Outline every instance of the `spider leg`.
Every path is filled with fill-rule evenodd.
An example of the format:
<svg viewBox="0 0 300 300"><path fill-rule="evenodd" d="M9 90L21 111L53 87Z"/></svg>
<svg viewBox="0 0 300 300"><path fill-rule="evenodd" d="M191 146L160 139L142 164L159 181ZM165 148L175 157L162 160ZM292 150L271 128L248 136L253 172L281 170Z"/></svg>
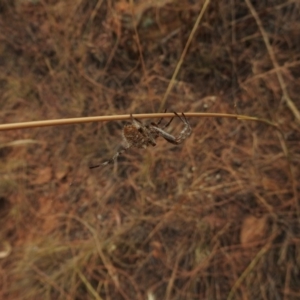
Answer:
<svg viewBox="0 0 300 300"><path fill-rule="evenodd" d="M168 127L171 123L173 121L174 117L172 117L168 123L163 127L163 129Z"/></svg>
<svg viewBox="0 0 300 300"><path fill-rule="evenodd" d="M178 113L174 112L173 112L182 122L190 127L190 126L186 117L183 112L182 114L182 118Z"/></svg>
<svg viewBox="0 0 300 300"><path fill-rule="evenodd" d="M163 119L164 118L160 118L160 120L156 123L152 123L152 125L156 125L156 126L160 125L160 124ZM167 108L165 108L164 113L166 113L167 112ZM165 125L165 127L166 127L166 126Z"/></svg>
<svg viewBox="0 0 300 300"><path fill-rule="evenodd" d="M97 165L94 165L89 167L90 169L97 168L101 166L108 165L106 164L114 163L118 157L119 156L124 153L124 152L130 148L130 146L126 147L121 146L120 150L118 150L112 158L101 163Z"/></svg>
<svg viewBox="0 0 300 300"><path fill-rule="evenodd" d="M169 142L173 144L177 145L181 143L188 137L189 137L192 131L192 130L184 114L185 113L182 113L182 117L175 112L174 113L175 115L180 118L180 119L185 125L183 129L180 133L178 137L174 137L174 136L168 133L162 129L158 127L154 127L157 132L159 132L162 137ZM170 122L167 125L171 122L173 118L172 118Z"/></svg>
<svg viewBox="0 0 300 300"><path fill-rule="evenodd" d="M180 119L185 125L179 136L178 136L176 140L180 143L184 140L191 135L192 131L192 129L184 113L182 113L182 117L180 116L175 112L174 113L175 115L180 118Z"/></svg>
<svg viewBox="0 0 300 300"><path fill-rule="evenodd" d="M158 127L163 119L164 118L160 118L160 120L156 123L152 122L151 125L153 126L157 126ZM164 125L162 129L167 128L171 123L174 118L175 117L172 117L169 122L165 125ZM164 113L166 113L167 109L165 109Z"/></svg>

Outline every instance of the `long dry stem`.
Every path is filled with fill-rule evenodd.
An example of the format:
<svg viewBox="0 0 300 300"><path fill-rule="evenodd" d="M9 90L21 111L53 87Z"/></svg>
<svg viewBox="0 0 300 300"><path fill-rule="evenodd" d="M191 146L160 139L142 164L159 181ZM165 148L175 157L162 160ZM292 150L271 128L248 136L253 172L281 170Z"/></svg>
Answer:
<svg viewBox="0 0 300 300"><path fill-rule="evenodd" d="M98 116L92 117L73 118L63 119L45 120L39 121L25 122L5 124L0 125L0 131L22 129L29 128L42 127L64 125L68 125L84 123L96 122L111 121L128 120L131 118L129 114L127 115ZM276 124L266 119L259 118L251 116L241 115L235 114L213 113L184 113L186 117L197 117L199 118L208 117L231 118L239 120L252 121L260 122L278 128ZM136 114L132 115L135 119L156 118L167 118L174 117L174 113L153 113L149 114Z"/></svg>

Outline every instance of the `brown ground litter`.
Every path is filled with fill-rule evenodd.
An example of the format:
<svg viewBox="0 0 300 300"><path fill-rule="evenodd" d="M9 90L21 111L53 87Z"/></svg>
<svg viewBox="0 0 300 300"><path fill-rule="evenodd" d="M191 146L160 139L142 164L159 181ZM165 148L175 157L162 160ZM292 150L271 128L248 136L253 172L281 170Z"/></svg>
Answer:
<svg viewBox="0 0 300 300"><path fill-rule="evenodd" d="M178 147L159 139L156 146L145 149L131 149L119 158L117 164L91 170L88 165L112 158L121 140L121 130L126 121L103 122L7 131L0 132L0 299L131 299L144 300L215 299L299 299L300 273L300 182L300 133L299 120L300 98L300 5L299 1L267 0L206 1L202 0L72 0L0 0L0 124L28 121L137 113L156 113L163 105L170 112L202 112L239 114L260 117L274 122L283 134L267 124L223 118L188 118L194 133ZM176 118L167 129L174 135L180 132L182 125ZM177 65L178 75L173 76Z"/></svg>

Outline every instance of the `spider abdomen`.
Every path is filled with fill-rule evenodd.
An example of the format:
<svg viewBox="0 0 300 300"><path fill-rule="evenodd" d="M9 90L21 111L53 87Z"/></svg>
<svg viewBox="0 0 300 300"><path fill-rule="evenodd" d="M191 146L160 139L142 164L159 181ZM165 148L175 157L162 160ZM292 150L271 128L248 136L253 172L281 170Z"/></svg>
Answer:
<svg viewBox="0 0 300 300"><path fill-rule="evenodd" d="M147 132L145 132L146 128L137 128L136 126L132 125L125 125L123 129L123 137L126 143L131 147L142 148L146 148L151 145L151 146L155 146L156 144L154 137L153 137Z"/></svg>

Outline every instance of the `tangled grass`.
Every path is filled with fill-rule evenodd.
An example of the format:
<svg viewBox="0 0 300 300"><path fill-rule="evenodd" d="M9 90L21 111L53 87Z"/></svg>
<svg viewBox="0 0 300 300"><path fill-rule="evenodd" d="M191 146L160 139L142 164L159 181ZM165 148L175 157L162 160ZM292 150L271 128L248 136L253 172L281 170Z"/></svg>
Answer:
<svg viewBox="0 0 300 300"><path fill-rule="evenodd" d="M123 123L116 121L1 131L0 139L0 299L230 299L299 299L300 258L299 193L300 131L299 127L300 87L299 61L300 5L297 1L267 0L256 2L248 0L226 1L159 0L155 1L95 0L60 1L56 0L3 0L0 4L0 96L2 124L31 121L111 115L123 115L159 112L162 105L173 111L248 115L271 121L283 134L268 124L227 118L189 118L194 133L179 148L161 140L155 148L129 150L115 165L89 171L88 163L112 156L119 142ZM180 122L173 121L169 132L178 132Z"/></svg>

